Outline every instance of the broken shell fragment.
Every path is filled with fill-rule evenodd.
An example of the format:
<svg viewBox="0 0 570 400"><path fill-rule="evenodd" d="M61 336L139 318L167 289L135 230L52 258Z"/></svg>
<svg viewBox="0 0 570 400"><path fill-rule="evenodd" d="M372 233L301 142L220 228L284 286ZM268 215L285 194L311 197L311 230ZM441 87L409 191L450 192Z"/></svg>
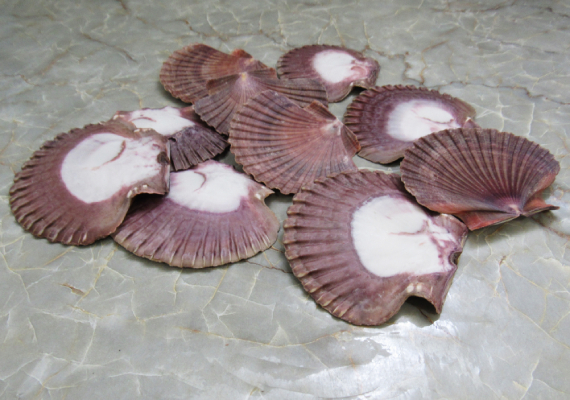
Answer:
<svg viewBox="0 0 570 400"><path fill-rule="evenodd" d="M467 227L450 215L435 215L417 204L411 195L406 192L398 176L377 171L360 170L317 180L313 185L303 188L294 198L284 225L285 254L291 265L292 271L315 301L336 317L357 325L380 325L395 315L407 298L411 296L423 297L433 304L437 313L441 312L446 295L457 267L457 261L467 234Z"/></svg>
<svg viewBox="0 0 570 400"><path fill-rule="evenodd" d="M224 151L228 145L226 139L202 121L198 115L194 112L193 106L183 108L165 107L161 109L151 109L147 108L130 112L120 111L113 118L134 124L138 128L150 128L169 139L171 164L174 171L187 169L202 162L210 159Z"/></svg>
<svg viewBox="0 0 570 400"><path fill-rule="evenodd" d="M152 130L134 130L119 122L110 121L102 124L91 125L62 134L44 144L23 166L21 171L17 173L10 191L10 204L17 221L27 230L36 236L55 242L76 245L86 245L113 232L122 221L134 196L140 193L155 193L162 194L168 191L169 158L167 140Z"/></svg>
<svg viewBox="0 0 570 400"><path fill-rule="evenodd" d="M271 90L281 93L301 106L305 106L316 100L327 106L326 92L323 86L318 81L309 79L279 80L275 74L275 70L261 70L232 75L222 78L208 81L207 85L209 96L200 99L195 105L195 109L202 119L221 133L228 134L230 127L230 123L234 115L249 99L266 90Z"/></svg>
<svg viewBox="0 0 570 400"><path fill-rule="evenodd" d="M541 211L558 209L558 207L545 203L540 195L554 180L560 169L559 164L548 150L522 137L492 129L455 129L438 132L422 138L415 142L413 147L407 150L400 167L403 181L408 191L416 197L418 202L432 210L457 216L472 230L508 221L519 216L529 216Z"/></svg>
<svg viewBox="0 0 570 400"><path fill-rule="evenodd" d="M236 161L243 166L244 171L253 176L257 181L265 183L269 188L278 188L283 194L296 193L304 185L311 183L317 178L344 171L357 170L352 158L360 148L354 135L325 107L316 101L303 109L286 97L272 91L266 91L251 99L236 115L232 121L229 140L231 146L230 151L235 155Z"/></svg>
<svg viewBox="0 0 570 400"><path fill-rule="evenodd" d="M249 54L241 49L234 50L231 54L227 54L206 45L197 43L190 45L176 51L164 62L160 72L160 80L166 90L184 102L193 103L208 95L206 84L210 80L244 72L269 69L266 65L256 60Z"/></svg>
<svg viewBox="0 0 570 400"><path fill-rule="evenodd" d="M136 198L123 223L113 235L115 241L136 255L178 267L202 268L221 265L242 260L268 248L275 242L280 224L274 213L264 204L264 200L272 191L255 182L245 175L237 172L231 166L209 160L189 170L171 173L170 191L167 196L147 196Z"/></svg>
<svg viewBox="0 0 570 400"><path fill-rule="evenodd" d="M446 129L461 128L475 128L479 126L472 121L476 111L468 104L454 97L421 87L397 85L378 87L365 91L355 98L348 107L343 121L356 135L362 147L359 156L374 162L385 164L395 161L403 156L405 150L410 147L415 140L431 133Z"/></svg>
<svg viewBox="0 0 570 400"><path fill-rule="evenodd" d="M324 45L309 45L289 51L278 60L277 70L281 79L309 78L319 80L326 87L328 102L339 102L349 94L353 86L370 88L375 85L380 68L376 60L365 57L357 51L336 46Z"/></svg>

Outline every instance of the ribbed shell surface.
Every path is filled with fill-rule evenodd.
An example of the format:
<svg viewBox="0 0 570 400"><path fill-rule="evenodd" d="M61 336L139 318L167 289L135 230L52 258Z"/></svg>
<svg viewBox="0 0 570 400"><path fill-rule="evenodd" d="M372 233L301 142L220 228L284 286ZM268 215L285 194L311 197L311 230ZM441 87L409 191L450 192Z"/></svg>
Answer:
<svg viewBox="0 0 570 400"><path fill-rule="evenodd" d="M395 315L409 295L423 297L433 304L437 312L441 312L448 289L457 267L456 263L467 233L466 227L454 217L447 215L430 215L435 224L451 232L457 239L457 243L440 255L449 257L453 267L448 271L421 275L405 273L383 278L372 273L363 266L356 251L351 234L351 221L356 210L367 202L381 196L390 196L400 201L417 203L405 190L398 176L377 171L360 170L318 180L295 195L284 224L284 242L287 258L295 275L315 301L336 317L357 325L380 325Z"/></svg>
<svg viewBox="0 0 570 400"><path fill-rule="evenodd" d="M356 138L343 124L320 103L314 102L303 109L286 97L272 91L266 91L251 99L236 115L232 122L229 139L231 151L247 173L252 175L257 181L264 182L269 188L278 188L283 194L295 193L304 185L312 183L316 178L345 171L357 170L352 158L359 148Z"/></svg>
<svg viewBox="0 0 570 400"><path fill-rule="evenodd" d="M540 211L557 209L558 207L547 204L541 199L541 194L554 180L560 169L559 164L549 151L523 137L490 129L454 129L431 134L416 141L413 147L406 151L401 166L402 179L408 191L416 197L419 203L437 212L453 214L462 219L471 230L503 222L521 216L528 216Z"/></svg>

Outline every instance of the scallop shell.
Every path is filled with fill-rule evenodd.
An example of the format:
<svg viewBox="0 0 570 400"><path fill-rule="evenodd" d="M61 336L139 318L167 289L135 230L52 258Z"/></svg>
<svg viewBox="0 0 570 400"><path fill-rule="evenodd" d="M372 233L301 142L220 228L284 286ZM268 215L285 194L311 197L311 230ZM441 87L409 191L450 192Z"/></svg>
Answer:
<svg viewBox="0 0 570 400"><path fill-rule="evenodd" d="M218 132L228 134L230 127L230 123L234 115L249 99L266 90L271 90L281 93L300 105L305 106L316 100L327 106L326 93L324 87L318 81L309 79L279 80L274 74L274 70L261 70L228 76L207 82L209 96L200 99L195 105L195 109L202 119L215 128Z"/></svg>
<svg viewBox="0 0 570 400"><path fill-rule="evenodd" d="M355 98L348 107L343 121L356 135L362 147L359 156L374 162L385 164L395 161L403 156L405 150L412 146L413 141L432 132L453 128L475 128L479 126L471 120L475 115L475 110L468 104L454 97L421 87L397 85L378 87L365 91Z"/></svg>
<svg viewBox="0 0 570 400"><path fill-rule="evenodd" d="M280 224L274 213L264 203L264 198L273 192L242 174L237 172L230 166L211 160L197 166L192 169L171 174L171 188L168 196L146 196L135 199L124 222L113 235L115 241L136 255L179 267L201 268L220 265L245 259L268 248L275 242Z"/></svg>
<svg viewBox="0 0 570 400"><path fill-rule="evenodd" d="M558 209L558 207L547 204L541 199L541 194L554 180L560 169L559 164L550 152L525 138L492 129L455 129L442 131L422 138L415 142L414 146L406 151L401 166L402 179L408 191L416 197L419 203L434 211L453 214L462 220L472 230L507 221L522 215L528 216L541 211Z"/></svg>
<svg viewBox="0 0 570 400"><path fill-rule="evenodd" d="M241 49L234 50L230 55L200 43L190 45L176 51L164 62L160 72L160 80L166 90L174 96L185 102L193 103L208 95L206 84L210 80L244 72L269 69L266 65L256 60L249 54Z"/></svg>
<svg viewBox="0 0 570 400"><path fill-rule="evenodd" d="M86 245L113 232L122 221L129 207L132 197L139 193L164 193L168 191L169 160L167 143L165 138L150 130L132 130L122 123L111 121L101 124L91 125L62 134L44 144L23 166L21 171L16 174L14 183L10 190L10 204L17 221L32 234L56 242L75 245Z"/></svg>
<svg viewBox="0 0 570 400"><path fill-rule="evenodd" d="M356 138L343 124L320 103L315 101L303 109L286 97L272 91L266 91L251 99L236 115L232 121L229 140L231 146L230 151L235 155L236 161L243 166L244 171L253 176L257 181L265 183L269 188L278 188L283 194L296 193L303 185L311 183L317 178L344 171L357 170L352 158L359 148Z"/></svg>
<svg viewBox="0 0 570 400"><path fill-rule="evenodd" d="M356 325L380 325L395 315L407 298L411 296L423 297L433 304L437 312L441 312L446 295L457 266L457 261L467 234L467 229L461 222L449 215L435 215L419 206L404 188L398 176L377 171L359 170L317 180L313 185L303 188L294 198L284 225L285 254L295 275L315 301L335 316Z"/></svg>
<svg viewBox="0 0 570 400"><path fill-rule="evenodd" d="M365 88L370 88L374 86L380 69L378 62L373 59L364 57L361 52L336 46L324 45L309 45L289 51L278 60L277 67L278 73L282 79L311 78L319 80L326 87L328 102L338 102L345 98L350 92L353 86L357 86Z"/></svg>
<svg viewBox="0 0 570 400"><path fill-rule="evenodd" d="M176 171L186 169L210 159L224 151L229 144L221 135L204 123L194 111L194 107L190 106L185 108L165 107L161 109L151 109L147 108L130 112L122 111L117 112L114 119L134 124L138 128L151 128L169 139L171 164L172 169Z"/></svg>

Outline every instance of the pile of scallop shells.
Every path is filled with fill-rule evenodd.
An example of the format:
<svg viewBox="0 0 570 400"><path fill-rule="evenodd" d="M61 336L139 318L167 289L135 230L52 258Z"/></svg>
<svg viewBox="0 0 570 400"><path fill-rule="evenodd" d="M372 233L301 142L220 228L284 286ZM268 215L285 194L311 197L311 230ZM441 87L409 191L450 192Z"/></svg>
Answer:
<svg viewBox="0 0 570 400"><path fill-rule="evenodd" d="M313 45L291 50L280 58L275 71L239 48L229 55L202 44L193 44L173 53L163 64L159 77L166 90L192 107L119 111L111 120L66 132L45 143L18 172L10 192L10 204L17 221L33 235L64 244L86 245L109 235L133 254L178 267L204 268L243 260L270 247L276 241L280 223L263 201L274 190L295 195L284 224L284 247L293 272L316 302L335 316L357 325L379 325L391 318L409 296L424 297L440 313L468 231L558 207L546 204L540 195L554 180L560 165L547 150L524 138L491 129L480 128L473 120L476 111L462 100L424 88L409 86L374 86L380 69L377 62L355 51L334 46ZM401 175L358 169L351 158L357 154L375 163L390 163L402 158ZM366 88L349 105L342 123L328 109L328 103L344 99L354 85ZM246 174L237 172L233 167L210 159L225 151L227 144Z"/></svg>

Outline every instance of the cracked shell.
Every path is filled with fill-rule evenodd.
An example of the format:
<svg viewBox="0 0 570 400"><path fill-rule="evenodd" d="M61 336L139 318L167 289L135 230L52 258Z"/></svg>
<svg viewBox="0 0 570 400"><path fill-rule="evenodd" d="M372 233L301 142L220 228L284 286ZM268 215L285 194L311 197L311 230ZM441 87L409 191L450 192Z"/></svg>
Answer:
<svg viewBox="0 0 570 400"><path fill-rule="evenodd" d="M244 171L253 176L257 181L265 183L268 187L279 189L283 194L296 193L304 185L311 183L317 178L344 171L357 170L352 158L359 148L356 138L343 124L320 103L315 101L303 109L286 97L272 91L266 91L251 99L236 115L232 121L229 140L231 146L230 151L235 155L236 161L243 166Z"/></svg>
<svg viewBox="0 0 570 400"><path fill-rule="evenodd" d="M264 204L264 200L272 191L252 180L244 174L236 172L231 166L210 160L188 170L171 173L170 192L165 196L141 196L135 200L124 221L113 235L115 241L136 255L178 267L201 268L226 264L248 258L268 248L275 242L280 224L274 213Z"/></svg>
<svg viewBox="0 0 570 400"><path fill-rule="evenodd" d="M281 79L309 78L318 80L326 87L328 102L338 102L345 98L350 92L353 86L371 88L375 85L380 68L376 60L365 57L359 52L337 46L323 45L309 45L289 51L278 60L277 70Z"/></svg>
<svg viewBox="0 0 570 400"><path fill-rule="evenodd" d="M206 85L209 80L221 78L230 75L259 70L269 70L269 67L258 61L242 49L237 49L228 55L207 45L196 43L176 51L164 62L160 72L160 80L166 90L184 102L193 103L208 95Z"/></svg>
<svg viewBox="0 0 570 400"><path fill-rule="evenodd" d="M472 230L508 221L519 216L529 216L541 211L558 209L558 207L545 203L540 195L554 180L560 169L559 164L548 150L522 137L492 129L455 129L438 132L422 138L415 142L413 147L407 150L400 167L405 188L416 197L419 203L434 211L452 214L458 217Z"/></svg>
<svg viewBox="0 0 570 400"><path fill-rule="evenodd" d="M398 176L377 171L359 170L317 180L314 184L301 190L294 198L284 225L285 254L291 265L293 272L313 299L334 316L356 325L379 325L394 316L409 296L423 297L433 304L437 312L441 313L446 295L457 267L457 261L467 234L466 226L450 215L438 215L418 205L410 194L406 192Z"/></svg>
<svg viewBox="0 0 570 400"><path fill-rule="evenodd" d="M446 129L463 127L468 128L479 127L471 120L475 115L475 110L468 104L454 97L421 87L397 85L378 87L362 92L348 107L344 117L344 122L356 135L362 147L359 156L374 162L385 164L395 161L403 157L404 151L411 146L416 139L434 132Z"/></svg>
<svg viewBox="0 0 570 400"><path fill-rule="evenodd" d="M175 171L187 169L193 166L210 159L224 151L229 144L224 137L204 123L194 111L194 107L176 108L168 106L160 109L151 109L147 108L130 112L122 111L117 112L113 119L133 124L138 128L150 128L162 135L167 137L170 145L171 168Z"/></svg>
<svg viewBox="0 0 570 400"><path fill-rule="evenodd" d="M17 220L23 227L34 235L55 242L74 245L86 245L111 234L122 221L134 196L140 193L166 193L168 189L169 159L166 139L152 130L134 130L122 123L110 121L102 124L91 125L62 134L44 144L23 166L21 171L16 174L14 183L10 190L10 205Z"/></svg>

